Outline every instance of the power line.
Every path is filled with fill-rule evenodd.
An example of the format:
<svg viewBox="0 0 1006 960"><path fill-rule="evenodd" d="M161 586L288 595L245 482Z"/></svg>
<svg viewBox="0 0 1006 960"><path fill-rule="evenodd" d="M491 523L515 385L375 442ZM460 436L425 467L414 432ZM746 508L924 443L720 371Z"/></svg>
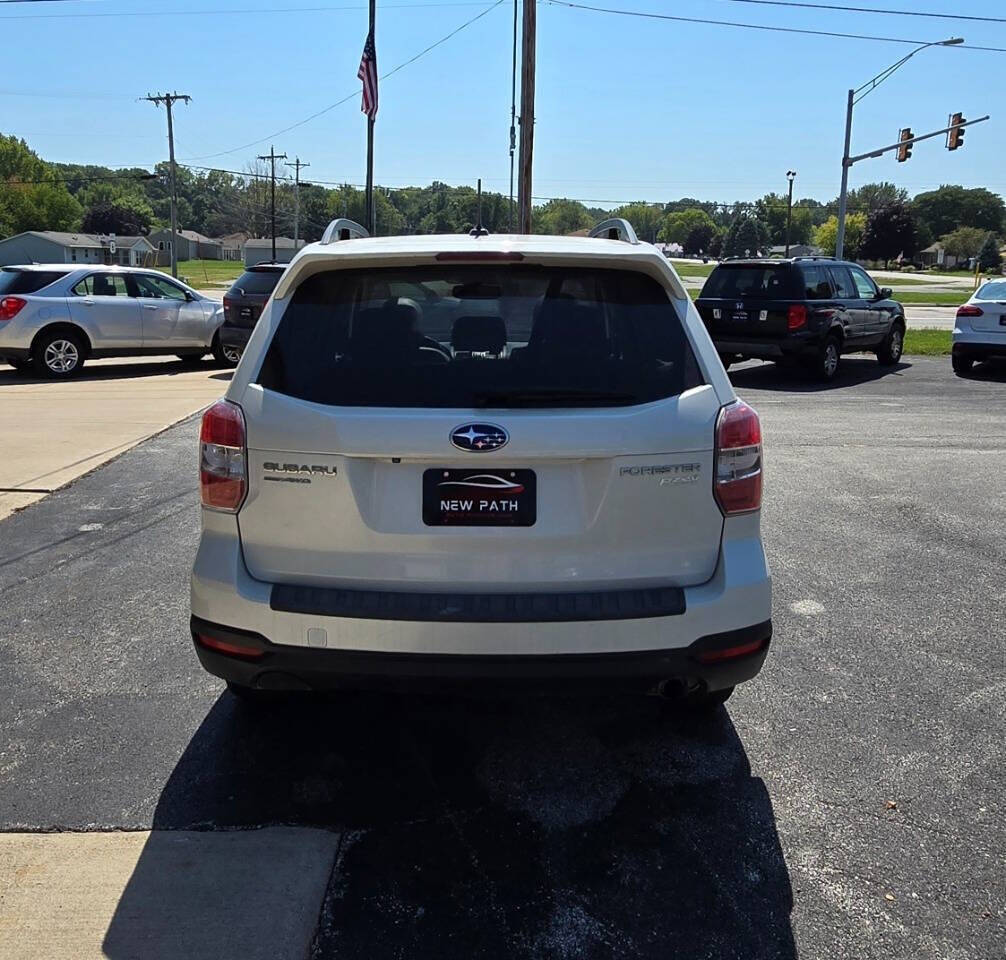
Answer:
<svg viewBox="0 0 1006 960"><path fill-rule="evenodd" d="M359 97L359 88L351 93L305 118L259 139L228 150L187 158L191 160L206 159L235 153L268 141L299 127L329 112L342 104ZM474 17L466 21L452 31L384 74L380 76L380 80L385 80L430 52L501 5L505 0L497 0L493 4Z"/></svg>
<svg viewBox="0 0 1006 960"><path fill-rule="evenodd" d="M14 14L0 17L0 21L35 20L43 19L52 20L103 18L121 18L218 16L298 13L359 11L368 7L356 5L325 6L232 8L212 10L175 10L72 13L44 14ZM482 6L477 0L443 0L442 2L385 4L384 9L418 9L442 7ZM12 2L60 2L60 0L0 0L0 4Z"/></svg>
<svg viewBox="0 0 1006 960"><path fill-rule="evenodd" d="M928 11L911 11L879 8L803 2L796 0L720 0L720 2L747 3L746 4L795 8L901 16L995 23L1006 23L1006 18L944 13Z"/></svg>
<svg viewBox="0 0 1006 960"><path fill-rule="evenodd" d="M161 179L158 174L153 173L141 175L89 176L26 180L6 179L1 182L6 186L54 184L85 183L107 181L148 181ZM0 0L0 2L12 2L12 0Z"/></svg>
<svg viewBox="0 0 1006 960"><path fill-rule="evenodd" d="M614 15L651 19L719 26L725 26L763 31L871 41L907 44L919 46L927 44L928 41L884 36L866 35L749 23L734 21L687 17L665 14L601 7L563 0L544 0L551 5ZM1006 48L979 46L963 44L953 48L991 52L1006 52Z"/></svg>

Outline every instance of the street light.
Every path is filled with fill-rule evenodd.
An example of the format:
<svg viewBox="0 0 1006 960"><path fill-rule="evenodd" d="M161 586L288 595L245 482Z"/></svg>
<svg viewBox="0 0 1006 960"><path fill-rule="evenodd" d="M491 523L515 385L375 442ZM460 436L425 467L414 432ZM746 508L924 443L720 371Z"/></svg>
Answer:
<svg viewBox="0 0 1006 960"><path fill-rule="evenodd" d="M848 91L847 110L843 159L836 242L836 257L841 259L843 255L847 200L849 162L851 141L853 106L870 93L919 52L933 46L952 46L964 43L964 37L955 37L941 41L934 41L920 45L857 89Z"/></svg>
<svg viewBox="0 0 1006 960"><path fill-rule="evenodd" d="M787 219L785 239L785 257L789 258L790 248L791 222L792 212L793 187L796 176L796 171L790 170L786 174L788 182L788 204Z"/></svg>

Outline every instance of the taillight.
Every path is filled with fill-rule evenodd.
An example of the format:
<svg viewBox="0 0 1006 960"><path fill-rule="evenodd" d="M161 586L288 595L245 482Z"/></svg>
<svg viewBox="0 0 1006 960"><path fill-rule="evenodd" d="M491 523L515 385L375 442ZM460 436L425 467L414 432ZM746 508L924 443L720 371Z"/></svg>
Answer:
<svg viewBox="0 0 1006 960"><path fill-rule="evenodd" d="M7 296L0 299L0 322L6 322L12 319L27 303L25 299L15 296Z"/></svg>
<svg viewBox="0 0 1006 960"><path fill-rule="evenodd" d="M958 317L977 317L983 315L983 310L975 304L965 304L958 308L956 315Z"/></svg>
<svg viewBox="0 0 1006 960"><path fill-rule="evenodd" d="M714 495L724 515L743 513L759 509L762 497L762 438L759 418L755 411L741 400L721 408L716 427Z"/></svg>
<svg viewBox="0 0 1006 960"><path fill-rule="evenodd" d="M247 490L246 428L243 414L239 406L222 399L206 410L202 420L200 439L200 479L202 506L219 511L236 513L243 503Z"/></svg>
<svg viewBox="0 0 1006 960"><path fill-rule="evenodd" d="M788 309L787 322L789 331L797 330L805 326L807 322L807 310L805 306L801 304L791 304Z"/></svg>
<svg viewBox="0 0 1006 960"><path fill-rule="evenodd" d="M225 319L228 322L231 318L231 312L233 304L232 300L228 297L224 295L223 302L223 307Z"/></svg>

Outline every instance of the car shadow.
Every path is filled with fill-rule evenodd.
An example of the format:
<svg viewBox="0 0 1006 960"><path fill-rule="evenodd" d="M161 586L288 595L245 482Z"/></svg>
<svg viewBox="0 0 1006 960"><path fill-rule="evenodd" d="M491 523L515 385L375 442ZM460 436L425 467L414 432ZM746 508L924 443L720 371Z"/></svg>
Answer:
<svg viewBox="0 0 1006 960"><path fill-rule="evenodd" d="M993 358L976 364L964 378L973 380L991 382L1006 382L1006 359Z"/></svg>
<svg viewBox="0 0 1006 960"><path fill-rule="evenodd" d="M107 364L96 362L85 364L79 374L69 380L55 380L17 371L12 367L0 363L0 387L18 385L115 380L153 376L174 376L185 373L199 372L215 367L215 362L211 357L195 362L185 362L176 359L155 361L145 360Z"/></svg>
<svg viewBox="0 0 1006 960"><path fill-rule="evenodd" d="M730 368L728 376L735 387L810 393L854 388L864 384L901 375L911 369L912 364L904 360L893 366L881 366L875 358L852 354L843 356L834 380L827 382L816 381L810 374L798 365L781 364L770 361L749 361Z"/></svg>
<svg viewBox="0 0 1006 960"><path fill-rule="evenodd" d="M274 824L320 827L342 833L313 945L312 957L436 957L440 960L507 957L698 957L796 958L791 924L792 891L766 786L752 771L736 729L724 708L705 721L660 716L655 702L641 699L520 700L360 695L294 702L257 715L225 692L215 703L181 756L159 798L150 835L107 930L103 950L110 959L176 957L179 943L193 956L234 956L232 936L267 938L275 917L296 905L267 895L272 879L262 876L261 929L235 931L227 922L231 890L221 889L208 923L205 910L187 922L184 905L193 899L180 871L173 882L164 881L177 862L164 838L180 830L248 830Z"/></svg>

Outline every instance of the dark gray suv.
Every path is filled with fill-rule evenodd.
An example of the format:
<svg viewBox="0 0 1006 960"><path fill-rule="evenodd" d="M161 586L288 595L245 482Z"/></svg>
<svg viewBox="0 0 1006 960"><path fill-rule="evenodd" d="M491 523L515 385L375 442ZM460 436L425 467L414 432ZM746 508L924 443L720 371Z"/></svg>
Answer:
<svg viewBox="0 0 1006 960"><path fill-rule="evenodd" d="M882 364L894 365L901 359L906 325L902 305L893 299L890 288L879 288L863 268L854 263L822 257L786 259L743 259L723 261L713 270L695 304L726 366L750 358L780 361L791 359L801 361L817 378L828 382L836 376L842 353L874 351Z"/></svg>

